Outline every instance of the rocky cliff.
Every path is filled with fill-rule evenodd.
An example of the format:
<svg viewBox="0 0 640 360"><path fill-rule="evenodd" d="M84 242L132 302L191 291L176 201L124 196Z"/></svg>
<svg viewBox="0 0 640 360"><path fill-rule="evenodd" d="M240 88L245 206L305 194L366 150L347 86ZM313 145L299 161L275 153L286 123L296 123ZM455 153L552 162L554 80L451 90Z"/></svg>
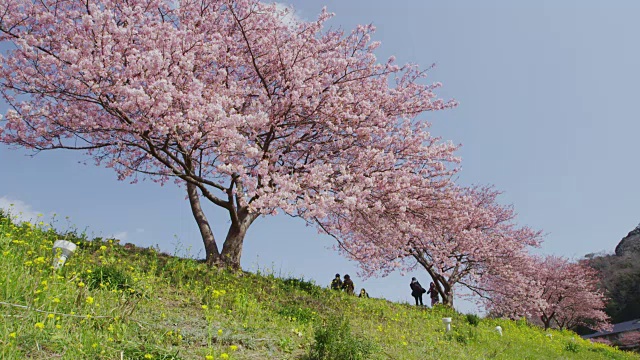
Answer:
<svg viewBox="0 0 640 360"><path fill-rule="evenodd" d="M628 233L628 235L621 240L615 249L615 254L618 256L622 256L628 254L632 252L640 254L640 223L635 229Z"/></svg>

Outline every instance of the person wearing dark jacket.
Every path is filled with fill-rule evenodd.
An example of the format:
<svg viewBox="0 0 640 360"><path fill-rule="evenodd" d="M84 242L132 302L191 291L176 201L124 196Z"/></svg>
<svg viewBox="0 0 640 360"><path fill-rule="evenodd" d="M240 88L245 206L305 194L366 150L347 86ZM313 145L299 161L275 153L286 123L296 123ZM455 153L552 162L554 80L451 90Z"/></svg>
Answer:
<svg viewBox="0 0 640 360"><path fill-rule="evenodd" d="M414 298L416 302L416 306L423 306L423 301L422 297L426 290L422 287L415 277L413 277L410 284L410 287L412 291L411 294Z"/></svg>
<svg viewBox="0 0 640 360"><path fill-rule="evenodd" d="M432 282L431 281L429 291L428 289L427 293L430 294L431 301L431 305L432 307L437 304L439 303L439 298L438 291L434 283Z"/></svg>
<svg viewBox="0 0 640 360"><path fill-rule="evenodd" d="M359 295L360 298L369 298L369 295L364 288L362 288Z"/></svg>
<svg viewBox="0 0 640 360"><path fill-rule="evenodd" d="M347 273L346 275L345 273L344 278L342 285L342 288L346 293L350 295L354 295L354 291L355 287L354 284L350 278L350 277Z"/></svg>
<svg viewBox="0 0 640 360"><path fill-rule="evenodd" d="M341 290L343 285L342 281L340 277L340 274L336 274L334 279L332 281L330 287L334 290Z"/></svg>

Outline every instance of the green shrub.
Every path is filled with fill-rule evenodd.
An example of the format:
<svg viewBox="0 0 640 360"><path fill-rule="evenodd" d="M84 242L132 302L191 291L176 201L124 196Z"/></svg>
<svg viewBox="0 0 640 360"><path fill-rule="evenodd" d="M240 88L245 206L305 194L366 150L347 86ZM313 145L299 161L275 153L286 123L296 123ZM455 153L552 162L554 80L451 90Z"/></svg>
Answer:
<svg viewBox="0 0 640 360"><path fill-rule="evenodd" d="M311 322L315 317L315 312L309 308L296 306L295 304L291 305L281 305L277 312L280 315L286 318L290 318L292 321L296 321L305 324Z"/></svg>
<svg viewBox="0 0 640 360"><path fill-rule="evenodd" d="M565 351L576 353L580 350L580 345L576 342L572 340L572 341L567 342L564 348Z"/></svg>
<svg viewBox="0 0 640 360"><path fill-rule="evenodd" d="M308 293L312 295L316 295L322 292L320 288L311 281L306 281L303 279L291 278L283 280L283 285L284 283L285 288L292 289L298 289Z"/></svg>
<svg viewBox="0 0 640 360"><path fill-rule="evenodd" d="M309 357L312 360L333 360L337 359L346 360L362 360L369 359L372 354L376 351L375 345L367 339L355 336L351 333L350 324L345 318L339 317L333 317L328 320L327 324L316 328L314 337L315 341L310 350Z"/></svg>
<svg viewBox="0 0 640 360"><path fill-rule="evenodd" d="M478 326L481 320L479 316L475 314L467 314L466 317L467 322L471 325L474 326Z"/></svg>
<svg viewBox="0 0 640 360"><path fill-rule="evenodd" d="M468 329L466 331L463 329L456 329L458 330L447 332L445 338L449 341L455 341L463 345L467 345L472 341L476 339L476 334L474 330Z"/></svg>
<svg viewBox="0 0 640 360"><path fill-rule="evenodd" d="M130 277L120 269L113 266L98 266L91 271L87 276L87 286L91 289L103 288L109 290L118 290L130 288L132 281Z"/></svg>

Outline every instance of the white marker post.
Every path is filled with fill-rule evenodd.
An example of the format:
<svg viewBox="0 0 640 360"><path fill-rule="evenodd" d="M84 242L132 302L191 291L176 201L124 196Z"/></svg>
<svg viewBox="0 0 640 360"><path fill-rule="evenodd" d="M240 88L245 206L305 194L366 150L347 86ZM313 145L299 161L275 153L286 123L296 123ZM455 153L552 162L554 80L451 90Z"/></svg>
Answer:
<svg viewBox="0 0 640 360"><path fill-rule="evenodd" d="M501 326L496 326L495 329L499 334L500 336L504 335L502 334L502 330Z"/></svg>
<svg viewBox="0 0 640 360"><path fill-rule="evenodd" d="M442 321L445 326L446 330L446 332L449 332L451 330L451 326L452 318L448 317L444 317L446 318L442 318Z"/></svg>
<svg viewBox="0 0 640 360"><path fill-rule="evenodd" d="M55 240L53 247L53 265L54 269L58 269L62 267L65 263L68 258L70 258L74 251L76 250L77 246L72 242L64 240Z"/></svg>

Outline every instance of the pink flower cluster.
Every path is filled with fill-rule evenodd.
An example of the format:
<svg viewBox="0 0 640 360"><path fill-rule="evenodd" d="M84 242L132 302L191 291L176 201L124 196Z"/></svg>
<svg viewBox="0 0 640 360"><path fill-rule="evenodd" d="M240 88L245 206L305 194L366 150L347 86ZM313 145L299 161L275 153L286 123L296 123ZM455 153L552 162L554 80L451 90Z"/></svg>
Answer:
<svg viewBox="0 0 640 360"><path fill-rule="evenodd" d="M370 40L374 26L360 26L351 32L322 29L332 15L323 10L316 21L291 21L287 12L255 0L129 0L61 1L0 0L0 42L11 44L11 49L0 56L0 92L11 108L0 121L0 143L36 150L71 149L85 151L99 164L114 169L121 180L147 178L162 184L171 180L186 186L194 216L203 236L208 260L229 259L238 267L245 232L258 215L282 211L314 223L337 238L344 253L361 263L364 275L384 274L397 269L409 271L421 266L430 274L445 302L452 304L454 286L460 284L483 296L496 293L498 283L513 292L527 312L538 309L561 325L577 323L589 314L567 312L583 304L601 308L601 294L578 296L578 289L547 294L541 271L529 271L537 261L525 252L540 242L540 232L515 224L514 208L497 203L498 192L489 187L462 188L450 180L458 169L457 146L433 136L420 114L456 106L456 102L439 99L434 92L441 84L425 82L426 72L413 65L397 65L393 58L380 64L373 53L379 44ZM201 197L227 210L232 223L220 254L199 202ZM591 291L589 270L566 265L565 278L584 276L574 282ZM505 301L495 309L521 312ZM495 304L506 297L494 296Z"/></svg>

